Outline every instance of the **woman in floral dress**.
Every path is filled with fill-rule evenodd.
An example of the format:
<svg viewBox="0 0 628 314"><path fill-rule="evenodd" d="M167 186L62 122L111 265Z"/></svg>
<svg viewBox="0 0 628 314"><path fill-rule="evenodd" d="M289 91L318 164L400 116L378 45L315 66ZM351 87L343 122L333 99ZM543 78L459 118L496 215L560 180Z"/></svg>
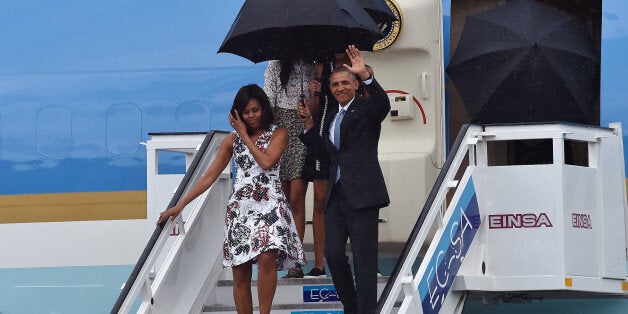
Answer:
<svg viewBox="0 0 628 314"><path fill-rule="evenodd" d="M272 124L273 113L267 96L259 86L253 84L242 87L236 95L229 117L230 122L235 131L226 136L213 163L185 197L175 206L161 213L159 223L169 218L173 219L180 214L184 207L213 184L233 156L236 164L236 177L233 192L228 202L225 220L225 238L223 248L223 266L232 268L234 280L233 293L238 313L252 313L251 277L253 263L258 263L258 294L260 313L270 313L277 282L277 270L288 269L304 265L306 261L291 212L281 188L279 177L279 160L288 143L287 131Z"/></svg>

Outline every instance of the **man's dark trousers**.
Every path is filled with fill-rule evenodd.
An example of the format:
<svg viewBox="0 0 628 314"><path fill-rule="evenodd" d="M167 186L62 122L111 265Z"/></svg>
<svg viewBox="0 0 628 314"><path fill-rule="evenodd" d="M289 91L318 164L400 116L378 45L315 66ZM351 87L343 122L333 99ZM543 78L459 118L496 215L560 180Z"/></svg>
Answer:
<svg viewBox="0 0 628 314"><path fill-rule="evenodd" d="M349 205L346 200L342 183L336 183L333 188L325 215L325 254L334 285L344 305L345 313L373 313L377 303L377 266L378 244L378 220L379 208L357 210ZM350 241L357 286L357 292L353 281L351 269L345 251L345 246L348 237Z"/></svg>

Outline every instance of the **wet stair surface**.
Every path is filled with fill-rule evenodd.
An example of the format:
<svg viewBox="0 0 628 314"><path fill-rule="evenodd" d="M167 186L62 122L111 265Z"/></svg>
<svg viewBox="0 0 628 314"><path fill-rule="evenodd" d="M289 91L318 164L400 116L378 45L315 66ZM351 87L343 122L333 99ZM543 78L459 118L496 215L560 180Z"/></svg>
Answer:
<svg viewBox="0 0 628 314"><path fill-rule="evenodd" d="M282 278L288 271L278 271L277 288L272 307L272 312L280 314L286 313L297 314L316 314L327 313L332 314L343 313L343 307L336 294L330 273L327 268L327 276L320 278ZM203 306L203 313L237 313L233 297L233 280L220 280L216 283L217 287L215 298L216 304L207 305ZM384 288L394 267L397 257L397 253L379 253L378 265L383 276L378 276L378 297ZM257 281L253 279L251 287L254 310L258 312ZM305 252L308 259L308 265L303 270L307 273L313 266L313 252ZM257 273L255 264L253 271L254 278ZM348 260L352 265L352 258Z"/></svg>
<svg viewBox="0 0 628 314"><path fill-rule="evenodd" d="M272 308L274 313L307 313L312 310L318 313L342 313L342 304L339 302L330 277L325 278L278 279L277 287ZM203 307L203 312L208 313L214 312L229 313L236 313L232 290L233 280L222 280L217 283L216 299L222 304L211 305ZM257 281L252 281L252 291L254 310L258 311L257 292ZM378 278L378 293L381 293L388 279L388 276L382 276Z"/></svg>

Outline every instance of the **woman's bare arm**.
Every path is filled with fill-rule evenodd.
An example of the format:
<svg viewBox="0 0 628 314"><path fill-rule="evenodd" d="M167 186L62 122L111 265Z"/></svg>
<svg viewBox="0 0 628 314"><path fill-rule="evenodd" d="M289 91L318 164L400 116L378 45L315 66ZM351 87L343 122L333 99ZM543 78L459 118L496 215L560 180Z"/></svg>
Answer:
<svg viewBox="0 0 628 314"><path fill-rule="evenodd" d="M243 141L253 156L255 160L260 166L262 169L267 170L271 169L279 160L286 148L288 143L288 138L287 131L283 128L277 128L273 134L269 145L265 151L256 146L253 140L244 132L246 134L240 136Z"/></svg>
<svg viewBox="0 0 628 314"><path fill-rule="evenodd" d="M233 152L233 148L234 134L228 134L222 142L216 157L210 166L194 185L190 191L174 206L161 213L158 220L158 224L170 217L172 221L178 216L185 206L186 206L197 197L208 189L215 181L229 163Z"/></svg>

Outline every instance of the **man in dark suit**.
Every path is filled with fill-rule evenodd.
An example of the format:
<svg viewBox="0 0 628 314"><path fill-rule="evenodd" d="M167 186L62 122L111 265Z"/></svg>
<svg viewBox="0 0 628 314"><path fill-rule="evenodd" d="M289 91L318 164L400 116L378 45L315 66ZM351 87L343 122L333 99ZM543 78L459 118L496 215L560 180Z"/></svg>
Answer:
<svg viewBox="0 0 628 314"><path fill-rule="evenodd" d="M384 90L367 70L359 51L353 46L349 46L347 53L351 61L351 66L345 65L332 71L330 79L330 87L333 95L339 103L338 108L332 108L325 118L322 134L317 130L313 130L314 124L307 106L299 106L299 114L307 129L299 136L309 149L320 153L319 158L330 158L330 164L325 215L325 254L335 287L344 306L345 313L374 313L377 303L377 271L378 225L379 209L389 204L389 198L378 159L378 145L381 129L381 124L390 110L390 102ZM345 250L347 239L350 239L356 281L355 286ZM356 75L363 81L370 97L366 98L355 95L359 85Z"/></svg>

